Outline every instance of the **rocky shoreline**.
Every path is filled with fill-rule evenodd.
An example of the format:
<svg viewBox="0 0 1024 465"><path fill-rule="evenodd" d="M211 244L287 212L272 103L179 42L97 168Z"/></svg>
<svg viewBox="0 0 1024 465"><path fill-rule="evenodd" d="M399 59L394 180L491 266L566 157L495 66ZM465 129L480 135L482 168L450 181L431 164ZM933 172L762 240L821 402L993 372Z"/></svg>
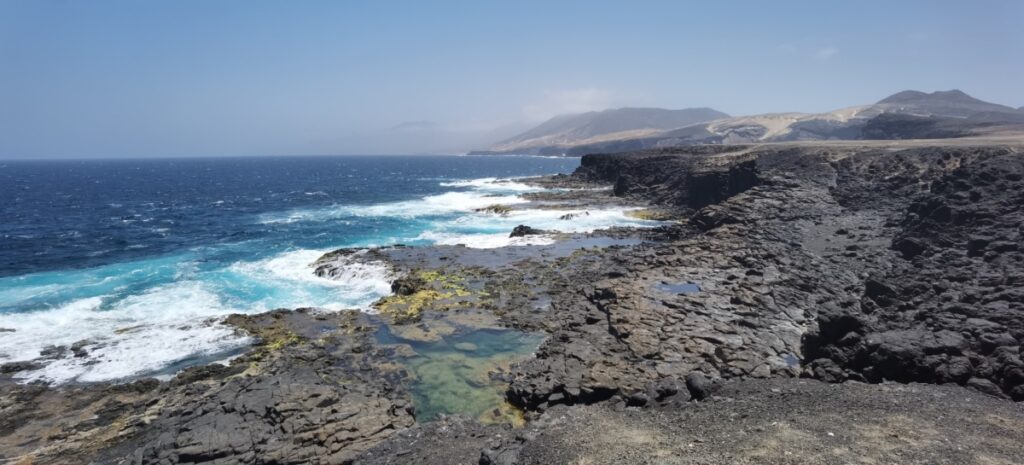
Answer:
<svg viewBox="0 0 1024 465"><path fill-rule="evenodd" d="M188 368L170 380L71 386L0 384L0 463L215 463L219 464L380 463L587 464L610 463L955 463L1004 464L1024 463L1024 361L1024 157L1016 145L799 145L699 146L585 156L575 174L534 179L530 183L573 189L532 194L533 203L581 208L625 203L648 207L633 214L662 221L657 227L554 235L555 243L484 250L450 246L341 250L320 258L315 273L328 278L353 261L384 263L394 272L393 294L375 303L375 316L356 311L329 313L308 309L232 317L226 322L258 340L252 349L228 363ZM422 386L444 386L453 402L479 394L480 413L423 418ZM522 333L532 355L481 354L489 337ZM458 364L444 379L426 379L452 362ZM410 364L429 353L436 365ZM3 366L4 378L25 367ZM517 233L534 234L527 223Z"/></svg>

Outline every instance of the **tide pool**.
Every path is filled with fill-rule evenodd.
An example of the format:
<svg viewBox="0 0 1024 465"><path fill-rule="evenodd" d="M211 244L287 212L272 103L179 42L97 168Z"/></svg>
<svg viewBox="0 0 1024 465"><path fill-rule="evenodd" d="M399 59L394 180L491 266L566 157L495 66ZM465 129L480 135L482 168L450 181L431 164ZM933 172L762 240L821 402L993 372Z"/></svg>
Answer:
<svg viewBox="0 0 1024 465"><path fill-rule="evenodd" d="M398 359L412 374L411 391L418 421L431 421L442 415L462 414L488 422L519 424L522 420L519 412L505 401L504 392L508 384L505 377L511 364L531 355L543 340L543 336L514 330L463 328L436 341L423 341L399 338L384 327L377 334L377 340L383 344L408 345L412 353Z"/></svg>

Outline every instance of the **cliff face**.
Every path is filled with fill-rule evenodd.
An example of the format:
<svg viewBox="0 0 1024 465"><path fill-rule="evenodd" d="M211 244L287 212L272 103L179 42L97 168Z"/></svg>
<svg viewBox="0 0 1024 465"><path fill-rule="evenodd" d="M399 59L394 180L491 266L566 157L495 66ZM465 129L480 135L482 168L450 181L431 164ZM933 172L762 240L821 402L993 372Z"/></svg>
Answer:
<svg viewBox="0 0 1024 465"><path fill-rule="evenodd" d="M699 146L687 149L684 153L679 153L678 149L649 152L585 155L581 160L581 166L575 175L593 181L612 183L616 196L639 196L668 207L682 207L697 209L723 200L759 184L758 169L754 159L732 160L728 163L713 163L718 159L709 157L737 151L737 147L714 146Z"/></svg>

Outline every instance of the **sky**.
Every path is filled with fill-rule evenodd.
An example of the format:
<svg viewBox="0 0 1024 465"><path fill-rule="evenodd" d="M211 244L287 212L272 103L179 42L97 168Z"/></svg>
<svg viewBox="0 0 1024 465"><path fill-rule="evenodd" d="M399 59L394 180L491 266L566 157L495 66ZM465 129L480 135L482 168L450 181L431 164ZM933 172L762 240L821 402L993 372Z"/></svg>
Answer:
<svg viewBox="0 0 1024 465"><path fill-rule="evenodd" d="M980 99L1015 106L1024 106L1024 1L755 1L701 2L632 0L627 2L517 1L168 1L0 0L0 158L218 156L306 154L450 153L483 147L555 115L626 106L709 107L735 115L790 111L818 112L874 102L898 91L960 89Z"/></svg>

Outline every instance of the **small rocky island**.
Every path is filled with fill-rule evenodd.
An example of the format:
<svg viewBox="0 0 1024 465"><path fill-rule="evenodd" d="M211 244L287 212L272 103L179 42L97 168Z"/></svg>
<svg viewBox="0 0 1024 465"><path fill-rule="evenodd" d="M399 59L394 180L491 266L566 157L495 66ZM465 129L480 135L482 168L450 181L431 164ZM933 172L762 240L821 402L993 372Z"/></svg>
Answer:
<svg viewBox="0 0 1024 465"><path fill-rule="evenodd" d="M165 381L147 378L126 383L53 386L12 382L25 363L0 366L0 463L208 464L777 464L781 463L1024 464L1024 160L1020 144L966 139L926 142L827 142L748 145L699 145L584 156L575 174L533 179L528 182L565 189L527 194L533 205L586 207L616 204L646 206L631 213L652 222L653 228L620 228L587 234L554 234L552 243L485 249L448 246L340 250L321 257L312 272L331 278L347 263L384 262L394 274L393 293L374 304L377 313L293 309L227 319L258 342L228 364L194 366ZM525 237L543 233L526 224L509 233ZM487 214L501 215L518 206L494 205Z"/></svg>

